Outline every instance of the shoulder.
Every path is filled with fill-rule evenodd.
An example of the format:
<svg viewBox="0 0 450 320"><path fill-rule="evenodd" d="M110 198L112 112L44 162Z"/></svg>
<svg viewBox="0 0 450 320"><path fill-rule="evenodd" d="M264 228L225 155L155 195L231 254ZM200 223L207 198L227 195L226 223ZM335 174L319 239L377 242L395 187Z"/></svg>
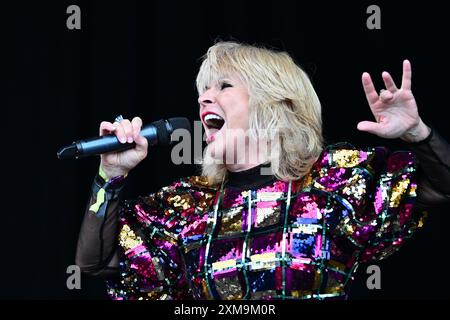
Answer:
<svg viewBox="0 0 450 320"><path fill-rule="evenodd" d="M159 202L158 206L173 206L177 200L183 196L184 202L191 200L195 201L204 196L208 197L209 196L216 193L217 186L211 184L205 176L190 176L175 180L170 184L161 188L156 192L141 196L134 200L129 200L125 202L147 202L145 203Z"/></svg>
<svg viewBox="0 0 450 320"><path fill-rule="evenodd" d="M159 201L163 201L168 199L168 197L174 197L178 195L189 194L196 194L201 193L208 194L215 193L217 189L217 186L211 184L205 176L190 176L178 179L152 193L138 197L137 199L132 200L128 200L125 202L142 201L149 200L151 199Z"/></svg>
<svg viewBox="0 0 450 320"><path fill-rule="evenodd" d="M332 144L325 147L314 164L313 166L313 170L319 170L322 168L347 168L364 167L368 169L373 173L382 171L389 172L394 172L409 167L415 167L415 161L414 154L410 151L398 151L392 152L387 148L383 146L367 147L358 147L346 142L339 142L341 143Z"/></svg>
<svg viewBox="0 0 450 320"><path fill-rule="evenodd" d="M161 189L179 190L182 190L191 189L209 191L213 191L217 190L217 186L212 184L208 179L206 176L191 176L182 178L176 180L168 186Z"/></svg>
<svg viewBox="0 0 450 320"><path fill-rule="evenodd" d="M202 176L191 176L176 180L169 185L161 188L157 192L129 200L125 201L121 208L121 217L122 223L132 224L136 226L163 229L172 233L177 234L184 225L204 215L213 203L217 188L209 183L207 178Z"/></svg>
<svg viewBox="0 0 450 320"><path fill-rule="evenodd" d="M347 143L339 143L325 147L301 185L296 190L296 197L293 204L295 210L301 215L309 208L321 207L333 223L337 223L346 217L351 217L356 224L362 221L368 221L379 216L383 210L392 207L399 208L415 197L416 180L415 175L415 163L413 154L408 151L401 151L391 152L385 147L369 147L359 148Z"/></svg>
<svg viewBox="0 0 450 320"><path fill-rule="evenodd" d="M394 187L396 182L407 181L411 182L416 168L414 157L411 151L401 151L391 152L387 147L356 147L348 143L337 143L325 147L312 167L310 171L296 190L309 190L321 192L331 193L335 196L349 200L350 199L363 199L365 195L372 193L377 186L382 185L384 189Z"/></svg>

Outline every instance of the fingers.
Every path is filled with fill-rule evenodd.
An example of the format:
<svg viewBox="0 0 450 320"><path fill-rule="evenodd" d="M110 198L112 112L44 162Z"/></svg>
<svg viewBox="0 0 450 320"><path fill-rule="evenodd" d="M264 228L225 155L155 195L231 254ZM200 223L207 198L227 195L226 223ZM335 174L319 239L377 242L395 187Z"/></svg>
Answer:
<svg viewBox="0 0 450 320"><path fill-rule="evenodd" d="M142 122L141 118L137 117L134 117L131 122L133 128L133 132L132 137L133 135L133 140L136 140L139 135L142 126Z"/></svg>
<svg viewBox="0 0 450 320"><path fill-rule="evenodd" d="M148 143L147 139L141 135L140 136L140 132L142 127L142 122L141 118L137 117L136 117L132 119L133 133L133 137L134 141L136 144L136 151L141 151L145 154L147 153Z"/></svg>
<svg viewBox="0 0 450 320"><path fill-rule="evenodd" d="M99 128L99 135L102 136L108 134L109 134L114 131L115 131L116 127L111 123L106 121L102 121Z"/></svg>
<svg viewBox="0 0 450 320"><path fill-rule="evenodd" d="M131 123L128 119L123 119L120 123L116 122L114 123L117 128L116 131L116 136L121 143L126 143L126 142L130 143L134 141L133 140L132 134L133 130Z"/></svg>
<svg viewBox="0 0 450 320"><path fill-rule="evenodd" d="M136 117L132 119L133 135L133 139L136 144L136 151L140 152L140 151L144 152L145 155L148 147L148 143L147 139L140 135L141 128L142 126L142 122L141 118L137 117Z"/></svg>
<svg viewBox="0 0 450 320"><path fill-rule="evenodd" d="M381 133L381 126L379 123L368 121L363 121L358 123L357 128L358 130L368 132L373 134L377 134Z"/></svg>
<svg viewBox="0 0 450 320"><path fill-rule="evenodd" d="M382 102L386 103L393 99L394 95L391 91L382 89L384 90L381 90L379 97Z"/></svg>
<svg viewBox="0 0 450 320"><path fill-rule="evenodd" d="M398 89L395 84L391 76L388 72L384 71L382 74L382 77L385 85L387 89L388 90L393 93L395 93Z"/></svg>
<svg viewBox="0 0 450 320"><path fill-rule="evenodd" d="M374 104L378 99L378 95L376 91L369 73L365 72L362 75L362 82L363 86L366 96L367 100L370 105Z"/></svg>
<svg viewBox="0 0 450 320"><path fill-rule="evenodd" d="M142 121L139 117L135 117L131 121L127 119L123 119L120 123L118 122L111 123L104 120L100 125L100 135L102 136L107 134L114 133L118 139L122 143L131 143L135 141L139 136L142 125ZM145 143L147 140L144 137ZM144 143L141 139L140 141L143 143Z"/></svg>
<svg viewBox="0 0 450 320"><path fill-rule="evenodd" d="M146 138L140 135L138 135L134 140L136 144L136 148L135 146L136 151L142 151L145 155L147 152L148 146L148 142Z"/></svg>
<svg viewBox="0 0 450 320"><path fill-rule="evenodd" d="M412 74L411 65L409 61L408 60L404 60L403 63L403 70L402 83L401 88L405 90L410 90L411 88L411 82Z"/></svg>
<svg viewBox="0 0 450 320"><path fill-rule="evenodd" d="M375 102L378 97L374 86L370 76L367 72L364 72L362 76L362 81L365 92L368 99L369 103ZM411 66L409 60L403 60L403 71L401 89L410 90L411 88L411 79L412 75ZM384 71L382 74L382 77L387 90L393 93L398 90L398 89L392 77L388 72Z"/></svg>

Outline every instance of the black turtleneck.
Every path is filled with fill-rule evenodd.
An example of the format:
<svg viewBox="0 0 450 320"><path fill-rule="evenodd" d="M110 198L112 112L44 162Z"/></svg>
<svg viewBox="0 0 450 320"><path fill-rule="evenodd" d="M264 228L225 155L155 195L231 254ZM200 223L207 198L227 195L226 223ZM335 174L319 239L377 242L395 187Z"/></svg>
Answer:
<svg viewBox="0 0 450 320"><path fill-rule="evenodd" d="M235 172L228 171L227 176L227 180L224 187L229 187L243 189L253 189L267 185L268 185L276 181L276 177L272 175L265 175L261 174L261 169L270 165L265 163L252 168L243 171Z"/></svg>

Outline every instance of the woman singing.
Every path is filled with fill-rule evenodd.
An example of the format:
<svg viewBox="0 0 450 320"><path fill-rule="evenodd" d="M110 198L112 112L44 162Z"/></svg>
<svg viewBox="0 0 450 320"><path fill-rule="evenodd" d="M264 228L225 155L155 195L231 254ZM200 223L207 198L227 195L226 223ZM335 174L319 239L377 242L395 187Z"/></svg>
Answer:
<svg viewBox="0 0 450 320"><path fill-rule="evenodd" d="M411 151L391 153L382 147L360 149L344 143L323 147L321 105L309 78L286 53L230 42L220 42L209 48L197 76L199 115L206 133L207 144L201 175L180 179L150 195L122 202L121 197L127 174L147 156L147 140L140 135L141 118L100 123L100 135L114 133L121 142L136 142L136 148L118 153L103 154L80 232L76 261L84 272L105 277L109 295L115 299L344 299L349 293L353 273L359 264L384 259L399 249L424 223L424 208L448 201L450 193L450 146L440 135L421 121L411 87L411 65L404 60L401 87L397 87L387 71L382 74L386 89L377 94L369 74L362 74L363 88L376 122L366 121L358 123L358 129L389 139L401 138Z"/></svg>

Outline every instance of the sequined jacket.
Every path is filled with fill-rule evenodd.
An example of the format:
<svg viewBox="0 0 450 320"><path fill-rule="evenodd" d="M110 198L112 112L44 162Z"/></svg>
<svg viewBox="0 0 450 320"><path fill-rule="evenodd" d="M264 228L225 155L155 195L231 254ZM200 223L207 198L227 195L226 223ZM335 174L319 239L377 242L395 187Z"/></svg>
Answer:
<svg viewBox="0 0 450 320"><path fill-rule="evenodd" d="M112 299L339 299L347 297L355 269L362 263L384 259L399 249L424 223L426 202L438 202L448 199L448 183L442 192L432 188L422 187L422 196L417 199L417 175L426 177L425 186L436 179L449 179L448 164L449 146L436 132L423 143L413 145L425 170L429 167L426 175L417 171L417 164L411 151L391 153L384 147L357 149L347 143L326 147L306 177L300 181L279 181L272 177L259 178L251 185L233 185L233 174L228 182L218 186L211 186L205 177L191 177L179 180L153 194L124 202L122 206L116 201L119 188L112 192L104 205L111 207L101 215L87 211L78 246L77 264L86 258L88 241L94 239L93 235L83 235L83 231L92 219L103 219L103 228L110 229L119 214L118 231L106 235L105 242L114 243L118 233L118 250L96 254L90 249L92 265L84 263L83 270L89 273L106 275L108 292ZM254 177L259 167L243 174ZM440 178L436 176L437 162L441 167ZM96 181L93 193L102 185ZM430 147L434 155L430 157Z"/></svg>

